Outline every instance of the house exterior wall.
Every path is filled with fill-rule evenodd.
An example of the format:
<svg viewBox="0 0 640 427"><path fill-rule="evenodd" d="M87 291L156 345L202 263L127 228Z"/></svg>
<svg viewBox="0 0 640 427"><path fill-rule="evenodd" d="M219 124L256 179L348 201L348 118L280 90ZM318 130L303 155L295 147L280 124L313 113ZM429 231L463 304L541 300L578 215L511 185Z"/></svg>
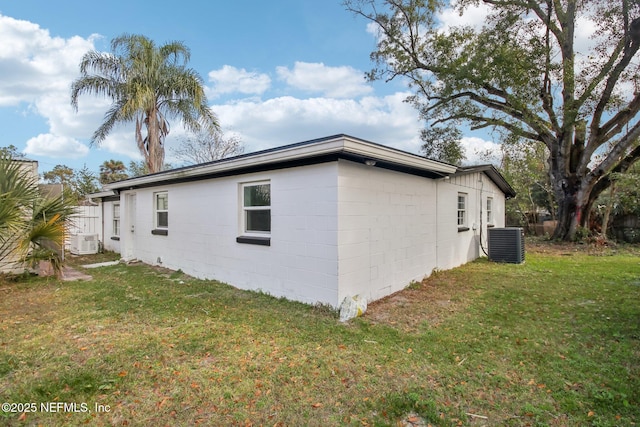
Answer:
<svg viewBox="0 0 640 427"><path fill-rule="evenodd" d="M256 290L308 303L323 303L337 307L345 297L359 295L374 300L401 290L413 281L419 281L436 269L450 269L482 256L480 237L486 249L487 224L486 217L487 198L493 199L493 226L504 227L504 193L483 173L472 173L436 180L345 160L312 165L120 192L121 241L112 240L113 202L104 202L105 248L121 253L125 259L137 259L149 264L178 269L196 277L216 279L242 289ZM271 226L270 247L236 242L242 231L242 183L269 181L271 185ZM169 201L168 235L151 234L154 227L154 194L166 190ZM467 229L460 230L457 223L458 193L466 194Z"/></svg>
<svg viewBox="0 0 640 427"><path fill-rule="evenodd" d="M338 204L339 288L339 301L348 296L358 295L374 300L405 288L411 281L420 281L436 267L436 181L421 177L340 160L338 174L339 196Z"/></svg>
<svg viewBox="0 0 640 427"><path fill-rule="evenodd" d="M470 173L464 175L454 176L447 180L438 180L438 190L437 213L438 219L437 268L444 270L457 267L481 256L485 256L482 247L487 251L487 226L504 227L505 215L505 195L484 173ZM467 218L465 226L460 228L457 223L458 194L466 195L466 204ZM493 224L487 224L486 212L487 198L493 198Z"/></svg>
<svg viewBox="0 0 640 427"><path fill-rule="evenodd" d="M104 227L104 236L102 240L104 249L110 251L121 253L120 240L120 236L115 234L114 227L114 204L120 204L120 200L116 202L112 201L107 201L102 203L101 209ZM119 235L125 232L122 227L122 212L121 214Z"/></svg>
<svg viewBox="0 0 640 427"><path fill-rule="evenodd" d="M147 188L120 192L121 222L120 251L125 259L137 259L153 265L161 265L171 269L180 269L186 273L201 278L213 278L242 289L260 290L273 295L309 303L324 303L336 306L338 301L337 194L337 162L329 163ZM271 183L271 234L270 247L236 242L236 238L241 234L242 219L241 208L241 184L266 180ZM154 228L154 192L167 191L169 203L167 236L150 233ZM105 235L110 236L112 222L106 213L112 212L108 202L105 206Z"/></svg>

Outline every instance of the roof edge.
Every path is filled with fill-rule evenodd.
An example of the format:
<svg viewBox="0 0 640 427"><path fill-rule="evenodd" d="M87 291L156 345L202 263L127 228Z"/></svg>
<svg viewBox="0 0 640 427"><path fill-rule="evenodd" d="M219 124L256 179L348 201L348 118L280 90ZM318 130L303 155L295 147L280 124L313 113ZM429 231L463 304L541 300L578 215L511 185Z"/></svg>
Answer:
<svg viewBox="0 0 640 427"><path fill-rule="evenodd" d="M449 164L429 159L418 155L343 134L331 136L273 148L206 163L179 168L143 176L131 178L105 185L105 190L113 190L160 185L174 181L193 179L201 179L209 175L235 172L240 173L244 169L261 165L265 168L272 164L275 170L277 165L298 160L333 155L345 154L396 165L442 176L450 175L456 172L457 167Z"/></svg>
<svg viewBox="0 0 640 427"><path fill-rule="evenodd" d="M515 198L517 194L516 192L493 164L485 164L481 165L460 167L456 173L453 176L465 175L470 173L481 172L485 173L503 192L508 199Z"/></svg>

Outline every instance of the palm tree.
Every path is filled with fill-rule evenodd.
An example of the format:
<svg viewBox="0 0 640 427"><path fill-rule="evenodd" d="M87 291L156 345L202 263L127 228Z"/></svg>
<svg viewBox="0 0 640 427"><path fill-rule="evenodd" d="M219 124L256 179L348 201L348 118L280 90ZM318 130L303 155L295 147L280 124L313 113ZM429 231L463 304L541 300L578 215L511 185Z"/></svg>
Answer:
<svg viewBox="0 0 640 427"><path fill-rule="evenodd" d="M86 93L105 96L113 99L113 104L107 112L103 123L92 136L92 144L101 144L117 123L135 122L135 134L138 147L151 173L161 171L164 163L164 140L169 132L168 117L180 118L187 129L196 132L202 129L213 132L219 129L217 119L208 106L202 79L194 70L186 67L191 51L181 42L170 42L158 47L146 36L125 34L113 39L111 43L112 53L90 51L85 54L80 64L81 77L72 83L71 103L77 112L79 95ZM141 135L143 124L146 129L146 136Z"/></svg>
<svg viewBox="0 0 640 427"><path fill-rule="evenodd" d="M128 178L126 171L126 167L123 162L119 160L112 160L105 160L100 167L100 175L99 179L101 184L106 184Z"/></svg>
<svg viewBox="0 0 640 427"><path fill-rule="evenodd" d="M17 261L33 264L40 260L50 260L55 270L60 271L62 259L61 255L64 242L64 237L70 217L74 212L74 207L61 195L57 197L44 197L38 189L37 176L32 174L21 161L17 161L8 156L0 155L0 265L7 264L12 264Z"/></svg>

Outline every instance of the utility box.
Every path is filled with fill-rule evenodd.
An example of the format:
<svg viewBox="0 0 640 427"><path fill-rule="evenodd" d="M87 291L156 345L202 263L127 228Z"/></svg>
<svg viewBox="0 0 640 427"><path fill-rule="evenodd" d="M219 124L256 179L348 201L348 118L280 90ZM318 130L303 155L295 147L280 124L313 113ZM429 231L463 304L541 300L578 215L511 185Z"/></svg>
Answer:
<svg viewBox="0 0 640 427"><path fill-rule="evenodd" d="M488 254L489 260L497 262L512 263L519 264L524 262L525 258L525 252L524 229L519 227L508 227L504 228L488 228Z"/></svg>
<svg viewBox="0 0 640 427"><path fill-rule="evenodd" d="M70 252L75 255L95 254L98 253L98 234L76 234L70 236Z"/></svg>

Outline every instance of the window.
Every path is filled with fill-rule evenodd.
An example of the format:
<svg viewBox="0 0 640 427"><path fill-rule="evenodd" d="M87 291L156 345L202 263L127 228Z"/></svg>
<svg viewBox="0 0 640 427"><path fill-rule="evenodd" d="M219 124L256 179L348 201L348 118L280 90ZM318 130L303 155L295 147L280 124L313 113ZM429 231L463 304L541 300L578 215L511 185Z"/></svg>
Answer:
<svg viewBox="0 0 640 427"><path fill-rule="evenodd" d="M270 182L260 182L258 183L249 183L242 186L243 231L244 234L268 235L271 231L271 209Z"/></svg>
<svg viewBox="0 0 640 427"><path fill-rule="evenodd" d="M487 198L486 209L486 214L487 224L493 224L493 199L490 197Z"/></svg>
<svg viewBox="0 0 640 427"><path fill-rule="evenodd" d="M458 193L457 214L457 224L459 228L466 228L467 224L467 215L466 206L467 194L463 193Z"/></svg>
<svg viewBox="0 0 640 427"><path fill-rule="evenodd" d="M154 193L155 207L155 229L168 229L168 192L160 192L158 193Z"/></svg>
<svg viewBox="0 0 640 427"><path fill-rule="evenodd" d="M114 203L113 206L113 226L112 235L117 237L120 236L120 204L118 203Z"/></svg>

